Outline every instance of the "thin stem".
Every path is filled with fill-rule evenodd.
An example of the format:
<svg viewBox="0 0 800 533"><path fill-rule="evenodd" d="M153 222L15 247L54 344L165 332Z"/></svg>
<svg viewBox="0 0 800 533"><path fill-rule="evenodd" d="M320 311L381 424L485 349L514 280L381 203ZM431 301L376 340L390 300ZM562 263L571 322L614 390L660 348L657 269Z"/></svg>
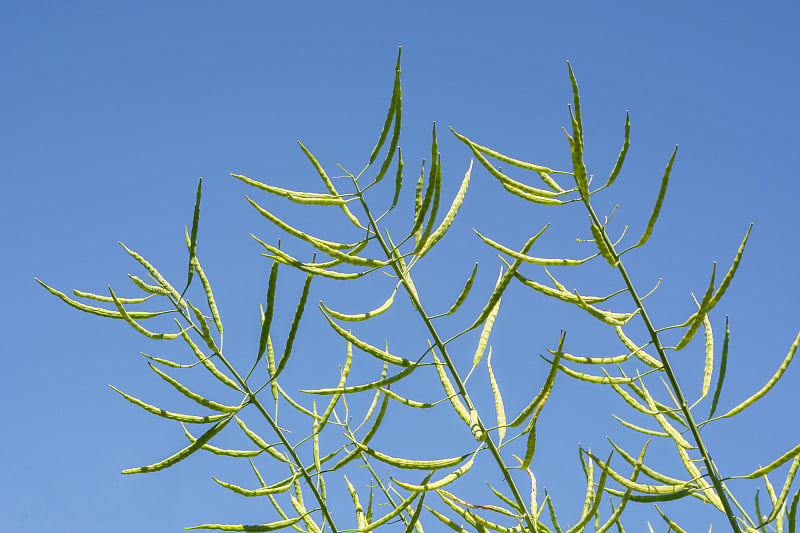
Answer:
<svg viewBox="0 0 800 533"><path fill-rule="evenodd" d="M396 260L392 260L390 264L398 278L402 283L414 307L424 322L434 341L434 345L439 349L447 367L456 384L459 394L464 400L467 409L471 411L475 408L466 390L464 383L457 370L448 352L444 342L441 338L416 293L412 288L408 275L400 268ZM505 464L496 445L492 440L479 416L478 423L481 430L487 435L486 442L487 446L501 470L507 484L520 508L524 511L523 517L530 531L537 531L534 518L532 518L526 509L527 507L512 477L509 469ZM352 180L370 225L388 259L393 259L392 249L383 238L372 215L355 179Z"/></svg>
<svg viewBox="0 0 800 533"><path fill-rule="evenodd" d="M320 509L325 520L329 523L332 533L338 533L334 522L328 510L326 503L317 489L311 477L306 470L296 452L283 434L280 428L258 399L255 392L251 390L246 382L229 362L219 349L215 352L219 359L232 374L248 398L248 402L256 406L286 449L320 505ZM199 331L188 316L183 315L195 329Z"/></svg>
<svg viewBox="0 0 800 533"><path fill-rule="evenodd" d="M592 207L588 198L584 198L583 202L594 224L598 226L601 235L612 255L618 269L637 307L652 340L653 345L657 351L678 405L686 420L689 429L700 453L707 470L707 474L720 500L734 532L741 533L741 529L736 521L736 517L729 503L724 484L718 471L704 443L684 395L670 364L657 332L651 321L627 271Z"/></svg>

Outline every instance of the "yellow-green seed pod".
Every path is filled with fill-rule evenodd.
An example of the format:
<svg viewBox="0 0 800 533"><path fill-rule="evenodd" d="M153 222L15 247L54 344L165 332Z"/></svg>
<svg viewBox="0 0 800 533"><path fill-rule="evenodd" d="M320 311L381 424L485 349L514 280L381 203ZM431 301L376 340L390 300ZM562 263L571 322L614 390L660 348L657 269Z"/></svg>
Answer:
<svg viewBox="0 0 800 533"><path fill-rule="evenodd" d="M616 268L617 262L605 238L604 230L592 223L590 227L593 238L598 247L599 252L612 268Z"/></svg>

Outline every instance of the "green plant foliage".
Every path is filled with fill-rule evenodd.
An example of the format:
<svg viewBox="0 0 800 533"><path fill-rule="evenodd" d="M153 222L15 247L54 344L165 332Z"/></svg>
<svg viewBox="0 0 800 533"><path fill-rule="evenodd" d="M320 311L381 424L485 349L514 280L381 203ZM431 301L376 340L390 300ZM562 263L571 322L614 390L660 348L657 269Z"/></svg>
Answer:
<svg viewBox="0 0 800 533"><path fill-rule="evenodd" d="M730 330L726 321L720 368L713 394L715 343L710 312L726 291L743 256L749 228L721 284L715 282L716 264L695 311L671 319L675 325L657 329L625 265L628 255L649 242L664 202L677 148L671 152L651 214L639 239L626 246L610 237L611 217L600 217L592 203L597 194L608 194L622 170L630 142L631 119L626 115L623 146L606 184L594 188L585 157L586 140L577 80L569 66L572 95L568 140L571 168L559 170L513 158L452 131L479 165L463 160L464 175L452 201L442 197L443 165L434 125L427 173L424 159L411 208L399 202L404 181L399 145L402 110L400 57L398 53L389 108L377 141L362 171L331 177L305 144L298 145L324 184L325 193L286 190L243 175L233 175L257 194L268 193L315 210L333 206L353 235L353 242L334 242L292 226L248 196L247 200L285 240L254 236L272 263L262 308L259 342L242 368L222 350L223 323L208 277L198 258L201 188L198 183L191 229L185 231L189 259L186 291L180 293L143 256L125 247L150 280L130 275L143 297L121 298L109 287L109 297L76 291L74 296L106 306L88 305L40 282L51 293L82 312L123 320L148 339L184 344L199 360L192 366L146 355L158 376L205 411L198 415L173 413L116 389L128 402L173 422L200 425L196 436L183 426L187 446L147 466L125 469L125 475L166 469L203 451L252 463L255 480L215 483L245 497L265 498L273 509L260 525L203 524L193 528L229 531L366 531L388 528L422 532L425 523L433 530L523 532L623 531L623 512L635 505L653 505L671 531L682 531L670 502L690 497L706 504L709 513L724 513L733 532L774 530L796 533L799 491L793 486L800 461L800 445L748 473L720 473L701 432L707 424L742 413L778 384L800 344L799 334L773 377L753 394L715 418L728 358ZM537 211L572 204L589 220L591 253L582 259L536 257L528 253L547 225L519 248L479 235L474 244L501 253L501 270L491 294L472 308L482 309L476 317L463 302L483 298L471 292L479 270L476 264L465 284L459 280L447 302L423 302L414 282L414 269L463 217L456 217L477 179L497 180L512 197ZM636 416L650 419L645 427L620 419L626 427L641 434L642 450L635 454L611 441L613 457L603 460L587 449L579 448L587 484L583 499L555 505L543 486L537 486L532 460L536 452L537 420L561 377L591 383L593 392L619 395ZM570 303L615 331L623 353L572 355L565 324L557 345L547 347L549 368L520 412L506 412L501 383L493 371L490 338L494 326L502 321L501 304L505 291L518 291L541 305ZM295 353L294 347L314 306L306 306L312 281L346 284L367 275L385 281L386 291L367 310L320 303L331 354L346 345L346 356L335 386L300 389L294 397L280 385L286 368L310 364L322 354ZM434 408L452 414L465 431L454 436L451 456L386 453L369 441L385 427L395 424L413 425L413 417ZM417 352L398 354L385 339L371 338L364 321L390 320L400 299L410 304L426 335L416 340ZM701 393L693 404L672 369L673 352L685 348L702 325L706 342ZM622 288L608 296L589 296L563 286L545 267L580 269L593 261L602 263L607 276ZM277 325L276 287L288 287L286 268L303 272L305 279L284 341ZM732 478L764 481L771 500L767 510L744 508L727 484ZM505 485L490 490L478 503L457 494L481 463L492 465ZM238 400L207 397L182 384L181 373L195 366L236 393ZM680 469L665 474L646 464L645 452L651 440L671 441ZM451 341L481 326L472 361L454 358ZM376 359L382 372L359 385L346 384L349 371ZM210 444L220 433L241 431L251 449L227 449ZM400 394L391 388L426 374L439 389ZM279 405L305 421L308 433L287 432L279 423ZM507 175L495 161L532 174L546 188L537 188ZM385 216L400 206L410 215L399 229L383 223ZM354 505L351 511L330 505L332 491L344 494L345 485ZM481 407L472 398L482 386L494 400L493 411ZM648 335L633 340L624 329L633 321L642 321ZM467 381L485 357L490 382ZM315 249L311 262L301 261L291 249L302 243ZM392 203L379 206L367 192L384 186ZM787 471L787 475L777 495L767 476ZM136 306L161 300L162 311L135 311ZM666 398L650 391L658 380L666 383ZM188 290L196 278L203 285L197 301ZM167 332L160 329L165 312L176 318ZM366 472L371 478L365 487L350 481ZM268 408L262 393L269 387L275 408ZM708 418L699 420L697 406L705 401ZM263 478L255 462L266 464L269 479ZM394 164L396 180L381 181ZM543 273L553 284L533 281ZM285 346L277 357L272 343ZM443 331L460 331L447 340ZM432 307L449 310L434 315ZM390 398L397 410L387 411ZM170 376L161 367L175 369Z"/></svg>

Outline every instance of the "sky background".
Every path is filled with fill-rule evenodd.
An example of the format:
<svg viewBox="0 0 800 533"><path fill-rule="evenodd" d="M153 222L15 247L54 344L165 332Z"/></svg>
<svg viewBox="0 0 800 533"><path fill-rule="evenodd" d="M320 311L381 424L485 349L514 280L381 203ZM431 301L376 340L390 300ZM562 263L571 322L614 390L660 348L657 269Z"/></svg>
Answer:
<svg viewBox="0 0 800 533"><path fill-rule="evenodd" d="M569 169L569 151L563 133L571 97L565 61L570 60L581 87L588 171L604 180L620 150L626 109L633 124L628 162L616 185L594 201L601 216L620 204L608 229L614 236L629 224L628 243L635 242L648 218L669 153L680 144L664 208L648 247L624 258L642 293L664 278L648 305L659 327L682 322L694 309L690 294L702 295L714 261L725 272L749 224L754 224L745 256L730 291L711 315L719 347L728 314L732 341L721 412L753 393L773 374L797 334L800 262L797 157L800 82L800 8L790 2L669 3L560 3L406 2L289 3L269 2L28 2L0 4L0 102L0 161L4 191L0 198L0 261L6 304L0 307L6 369L0 400L5 407L0 494L7 531L172 532L202 522L263 522L276 519L267 502L242 498L213 484L211 475L246 486L257 486L246 464L201 453L169 470L151 475L121 476L121 469L159 461L187 443L175 423L151 416L121 399L108 384L171 410L201 412L151 373L139 351L189 362L185 346L147 341L122 323L85 315L65 306L34 281L34 276L63 291L138 293L125 275L145 275L116 242L138 250L179 286L187 269L182 227L190 225L197 178L205 178L198 255L211 279L226 327L225 352L244 369L250 365L258 340L258 305L264 303L268 263L250 232L274 244L279 233L245 202L246 193L290 222L336 241L355 238L331 209L307 211L254 190L230 177L231 171L287 188L324 190L294 141L300 138L330 172L362 169L385 118L398 46L402 45L403 147L407 183L413 183L422 157L429 156L431 122L439 126L444 202L450 204L471 156L447 130L448 126L503 152L555 168ZM537 255L584 257L593 247L574 240L588 236L586 215L575 206L552 210L510 197L480 166L452 231L413 273L430 312L447 309L477 260L478 279L463 312L441 325L447 335L468 325L488 297L501 263L472 233L473 228L516 249L547 222L554 223L534 249ZM622 354L612 328L599 326L575 310L514 283L505 299L492 337L493 363L512 417L538 389L548 366L537 355L557 343L559 328L567 329L567 352L590 355ZM644 441L611 418L629 412L608 390L560 377L539 422L535 474L554 499L562 522L575 523L586 483L578 460L578 443L606 456L608 434L636 454ZM800 442L797 408L800 372L794 365L771 394L739 417L712 425L704 434L723 475L747 474ZM376 307L391 293L391 281L375 274L362 282L342 286L314 279L304 324L283 383L288 390L334 385L345 346L327 327L315 307L320 299L344 313ZM395 426L385 425L373 444L398 455L432 457L464 453L469 433L444 405L412 423L399 405L390 406ZM398 298L393 314L357 330L369 340L408 355L424 349L424 335L406 300ZM588 294L605 294L621 287L604 263L593 262L584 270L559 273L563 282ZM302 286L302 277L282 268L274 330L281 347ZM700 337L673 359L690 398L696 397L702 375L703 345ZM666 507L690 531L725 530L723 517L709 507ZM488 421L493 415L484 365L468 383ZM389 224L396 236L407 230L414 188L408 185ZM380 371L369 357L357 353L349 383L369 381ZM650 508L636 507L624 522L630 531L642 531L644 519L665 530ZM469 369L476 332L452 345L461 369ZM668 446L652 446L653 462L671 473L681 473ZM434 380L397 391L429 401L442 397ZM237 401L198 374L188 383L224 401ZM472 476L500 485L500 476L487 457ZM758 483L730 485L749 510ZM486 489L463 489L478 503L492 500ZM246 448L231 429L221 442ZM529 265L522 273L543 282L542 270ZM337 512L350 513L352 504L343 493ZM391 197L391 185L374 196L377 205ZM351 414L358 420L365 407L353 399ZM630 302L622 296L613 308L630 311ZM428 531L444 527L428 516ZM782 485L785 469L771 481ZM629 334L642 338L639 324Z"/></svg>

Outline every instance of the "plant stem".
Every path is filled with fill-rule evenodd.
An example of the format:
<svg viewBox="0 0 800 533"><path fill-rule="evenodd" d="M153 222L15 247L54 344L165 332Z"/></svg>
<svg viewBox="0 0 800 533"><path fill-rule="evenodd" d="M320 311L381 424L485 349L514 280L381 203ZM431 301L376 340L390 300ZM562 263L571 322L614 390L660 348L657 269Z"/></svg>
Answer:
<svg viewBox="0 0 800 533"><path fill-rule="evenodd" d="M251 390L246 382L229 362L219 349L215 354L223 364L233 375L248 398L248 403L254 404L259 411L267 421L271 428L278 437L285 448L298 468L319 504L324 518L329 524L331 528L331 533L339 533L329 512L325 501L322 497L292 446L285 437L281 429L274 420L257 397L255 392ZM190 318L179 309L184 318L189 322L202 337L203 333L194 325ZM215 346L213 339L209 339L213 341L210 344Z"/></svg>
<svg viewBox="0 0 800 533"><path fill-rule="evenodd" d="M353 178L353 183L360 201L374 233L387 258L391 261L391 266L402 283L414 307L420 315L440 352L457 387L459 395L463 398L468 410L476 409L467 392L464 383L457 370L439 334L425 310L415 290L413 290L407 274L400 267L397 260L393 260L392 251L382 236L376 222L371 213L355 178ZM538 531L535 524L535 519L528 513L527 508L508 468L502 458L497 447L479 417L478 421L481 431L487 435L485 442L492 455L500 468L506 482L523 514L523 518L531 532Z"/></svg>
<svg viewBox="0 0 800 533"><path fill-rule="evenodd" d="M583 202L594 224L599 228L602 237L616 262L616 268L620 273L649 333L654 346L657 351L680 409L686 420L688 426L706 467L709 478L720 500L734 532L741 533L741 529L736 521L736 517L729 503L721 477L714 464L702 438L681 388L673 371L657 332L653 325L626 269L615 249L604 228L590 203L588 198L583 198Z"/></svg>

